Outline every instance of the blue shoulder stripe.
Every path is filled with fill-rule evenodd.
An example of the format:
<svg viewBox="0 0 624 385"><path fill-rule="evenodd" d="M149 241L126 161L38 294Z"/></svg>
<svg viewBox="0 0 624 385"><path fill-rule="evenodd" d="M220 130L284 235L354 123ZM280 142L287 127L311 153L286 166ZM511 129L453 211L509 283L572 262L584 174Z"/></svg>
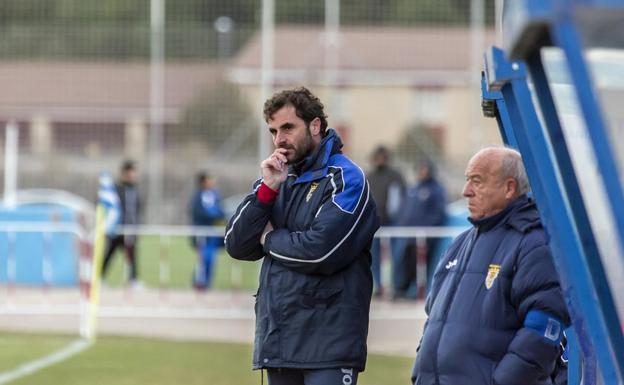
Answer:
<svg viewBox="0 0 624 385"><path fill-rule="evenodd" d="M329 168L328 177L330 177L333 188L332 199L334 203L338 207L343 211L352 214L354 213L363 195L365 187L365 177L363 171L349 159L345 156L341 154L335 154L329 160ZM341 178L338 178L337 172Z"/></svg>

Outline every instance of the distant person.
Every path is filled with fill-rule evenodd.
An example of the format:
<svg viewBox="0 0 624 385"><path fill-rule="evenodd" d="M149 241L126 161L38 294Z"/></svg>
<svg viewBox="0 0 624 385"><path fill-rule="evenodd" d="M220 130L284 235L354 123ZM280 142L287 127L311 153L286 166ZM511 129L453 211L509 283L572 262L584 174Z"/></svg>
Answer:
<svg viewBox="0 0 624 385"><path fill-rule="evenodd" d="M99 181L98 196L98 204L104 208L104 226L106 237L113 237L117 235L118 225L120 224L121 216L121 210L119 198L115 185L115 183L111 175L107 172L100 173Z"/></svg>
<svg viewBox="0 0 624 385"><path fill-rule="evenodd" d="M437 181L435 173L435 165L431 162L426 160L419 163L417 167L417 183L408 189L397 223L398 226L443 226L446 219L446 193L444 187ZM425 282L416 282L417 276L417 247L413 239L402 239L406 241L396 249L402 257L401 263L393 265L393 276L400 278L395 287L394 298L408 298L415 299L418 294L417 287ZM426 255L427 271L435 268L436 251L439 240L436 236L425 239L424 251ZM430 278L429 271L424 274Z"/></svg>
<svg viewBox="0 0 624 385"><path fill-rule="evenodd" d="M377 204L381 227L395 225L399 213L401 209L402 200L404 196L406 185L403 177L400 172L390 166L390 151L384 146L378 146L373 152L371 156L372 168L367 175L369 181L372 194ZM381 244L379 239L375 238L371 249L372 255L372 265L373 277L375 285L375 296L383 296L384 288L381 278ZM400 256L392 252L394 248L391 247L392 263L394 266ZM396 276L391 279L396 282Z"/></svg>
<svg viewBox="0 0 624 385"><path fill-rule="evenodd" d="M120 219L119 224L124 225L138 225L140 221L141 202L137 186L138 174L136 163L131 160L125 160L120 167L120 176L118 181L114 187L119 199L120 213ZM115 233L107 234L107 242L104 257L102 272L102 277L106 276L113 255L118 247L123 247L129 267L129 272L128 283L133 286L141 286L137 280L138 273L137 269L136 246L137 237L134 235L127 235L119 234Z"/></svg>
<svg viewBox="0 0 624 385"><path fill-rule="evenodd" d="M190 214L193 226L212 226L217 224L224 219L224 215L221 205L221 195L215 185L215 179L206 172L200 172L197 177L198 188L193 195L190 205ZM193 284L196 289L204 290L212 287L213 268L216 254L219 248L223 246L223 239L220 237L212 237L198 236L192 238L192 242L198 254L198 263L194 271L193 278Z"/></svg>
<svg viewBox="0 0 624 385"><path fill-rule="evenodd" d="M412 379L415 385L541 385L552 384L558 370L557 364L562 352L560 344L564 330L570 321L556 269L536 205L528 196L529 185L520 154L512 149L492 147L479 151L469 162L465 174L466 180L462 194L468 200L469 219L473 227L457 237L450 246L437 268L425 308L428 317L417 353Z"/></svg>
<svg viewBox="0 0 624 385"><path fill-rule="evenodd" d="M367 355L367 339L370 303L373 283L370 267L370 247L373 236L379 226L375 206L363 171L341 152L342 142L335 130L328 128L323 103L305 87L278 92L264 104L264 115L275 148L272 154L260 164L262 179L256 182L252 191L241 203L227 225L225 238L227 251L234 258L241 260L263 260L256 299L256 329L253 358L253 369L267 369L269 385L309 385L356 384L359 372L364 371Z"/></svg>

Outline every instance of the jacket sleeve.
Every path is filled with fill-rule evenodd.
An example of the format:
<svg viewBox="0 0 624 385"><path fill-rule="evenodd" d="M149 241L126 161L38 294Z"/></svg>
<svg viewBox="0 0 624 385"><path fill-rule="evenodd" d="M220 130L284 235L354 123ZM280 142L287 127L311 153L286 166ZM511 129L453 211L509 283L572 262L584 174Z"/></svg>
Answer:
<svg viewBox="0 0 624 385"><path fill-rule="evenodd" d="M225 237L224 241L226 249L229 255L236 259L254 261L262 258L264 255L260 242L260 238L267 223L270 219L271 211L273 204L265 204L259 201L256 196L256 192L260 184L258 180L254 186L254 191L246 197L238 207L235 213L229 221L226 227Z"/></svg>
<svg viewBox="0 0 624 385"><path fill-rule="evenodd" d="M518 331L508 347L507 352L497 366L493 376L495 385L518 385L530 383L538 383L539 379L547 378L554 369L556 361L560 354L560 341L564 330L570 321L559 283L559 279L548 247L543 243L519 257L517 264L517 270L512 282L511 295L511 300L516 309L519 319L523 320L523 325Z"/></svg>
<svg viewBox="0 0 624 385"><path fill-rule="evenodd" d="M295 271L306 274L321 274L330 275L350 264L356 257L360 256L363 250L369 247L375 233L379 226L379 222L374 201L370 193L368 184L361 169L355 167L343 169L332 177L333 192L328 194L317 212L314 220L309 228L304 231L290 231L284 227L271 232L265 237L264 251L278 262Z"/></svg>

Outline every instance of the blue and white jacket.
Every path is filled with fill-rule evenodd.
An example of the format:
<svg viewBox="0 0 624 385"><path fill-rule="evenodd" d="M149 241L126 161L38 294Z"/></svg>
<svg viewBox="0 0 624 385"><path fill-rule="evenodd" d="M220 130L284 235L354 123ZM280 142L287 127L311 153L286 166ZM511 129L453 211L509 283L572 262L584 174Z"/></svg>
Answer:
<svg viewBox="0 0 624 385"><path fill-rule="evenodd" d="M503 211L493 216L472 222L474 227L460 235L449 247L437 268L426 304L428 318L417 354L412 380L416 385L541 385L552 384L551 375L561 351L559 343L564 329L570 321L553 261L535 204L523 195L513 202Z"/></svg>
<svg viewBox="0 0 624 385"><path fill-rule="evenodd" d="M256 182L253 192L244 199L227 225L225 239L227 252L234 258L242 260L256 260L263 259L255 308L256 316L256 330L253 359L253 368L275 367L310 369L348 367L364 370L367 353L366 344L372 288L370 245L379 224L376 208L363 172L358 166L341 153L342 143L334 130L329 130L316 151L295 167L290 166L287 180L281 185L278 196L273 203L265 204L258 200L255 193L261 182ZM260 237L268 220L275 229L266 236L264 247L260 244Z"/></svg>

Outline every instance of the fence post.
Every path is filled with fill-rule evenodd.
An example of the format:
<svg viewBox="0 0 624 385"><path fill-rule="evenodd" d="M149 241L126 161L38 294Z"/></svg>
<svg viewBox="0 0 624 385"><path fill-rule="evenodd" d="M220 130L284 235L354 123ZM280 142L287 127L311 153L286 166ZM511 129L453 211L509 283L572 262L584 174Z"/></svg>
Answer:
<svg viewBox="0 0 624 385"><path fill-rule="evenodd" d="M43 238L43 244L42 267L42 275L43 285L42 287L44 295L47 295L52 284L53 275L51 257L51 242L52 234L49 232L43 232L42 236Z"/></svg>
<svg viewBox="0 0 624 385"><path fill-rule="evenodd" d="M159 284L160 296L162 300L166 299L168 290L170 285L171 267L169 255L170 253L170 245L171 241L169 236L162 236L162 234L159 238Z"/></svg>
<svg viewBox="0 0 624 385"><path fill-rule="evenodd" d="M11 231L7 233L8 250L7 255L7 290L10 298L14 293L16 278L17 269L16 262L16 254L15 250L16 238L16 234Z"/></svg>
<svg viewBox="0 0 624 385"><path fill-rule="evenodd" d="M427 245L426 238L422 237L416 237L416 270L417 298L424 299L426 290L427 282Z"/></svg>

